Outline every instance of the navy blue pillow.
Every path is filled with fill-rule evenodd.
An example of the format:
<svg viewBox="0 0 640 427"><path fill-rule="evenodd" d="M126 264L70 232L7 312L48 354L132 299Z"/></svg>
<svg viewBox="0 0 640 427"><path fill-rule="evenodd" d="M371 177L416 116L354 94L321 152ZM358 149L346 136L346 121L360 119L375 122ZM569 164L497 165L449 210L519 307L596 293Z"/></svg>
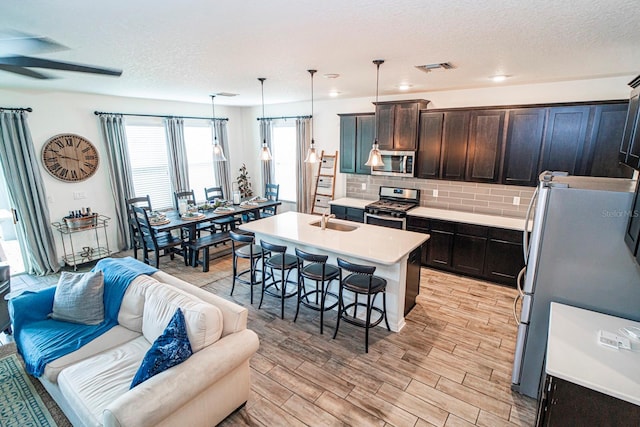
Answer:
<svg viewBox="0 0 640 427"><path fill-rule="evenodd" d="M173 366L180 364L191 356L193 352L187 334L185 319L179 307L163 332L155 341L144 357L141 365L134 377L131 384L130 389L159 373Z"/></svg>

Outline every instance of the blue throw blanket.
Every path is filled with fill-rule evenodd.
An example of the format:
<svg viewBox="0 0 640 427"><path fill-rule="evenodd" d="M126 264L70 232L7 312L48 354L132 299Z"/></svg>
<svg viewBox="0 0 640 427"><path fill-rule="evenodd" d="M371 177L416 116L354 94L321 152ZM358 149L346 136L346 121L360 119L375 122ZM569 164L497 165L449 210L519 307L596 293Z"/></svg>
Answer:
<svg viewBox="0 0 640 427"><path fill-rule="evenodd" d="M35 293L25 293L8 301L16 345L25 362L27 372L37 377L41 376L46 364L78 349L118 324L117 319L123 297L130 282L141 274L150 275L159 271L130 257L125 258L108 258L100 260L92 270L102 270L104 275L104 293L105 319L100 325L83 325L49 319L48 316L52 311L55 287L48 288Z"/></svg>

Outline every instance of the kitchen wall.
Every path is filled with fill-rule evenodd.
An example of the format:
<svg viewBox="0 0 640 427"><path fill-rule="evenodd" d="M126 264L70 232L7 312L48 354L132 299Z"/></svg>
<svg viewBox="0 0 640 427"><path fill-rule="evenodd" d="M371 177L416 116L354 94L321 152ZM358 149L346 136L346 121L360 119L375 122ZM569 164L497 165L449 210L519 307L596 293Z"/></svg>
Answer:
<svg viewBox="0 0 640 427"><path fill-rule="evenodd" d="M95 211L114 218L115 213L111 196L106 153L94 111L176 115L209 117L211 109L210 100L204 94L202 104L57 92L0 89L0 107L31 107L35 110L27 116L36 153L39 153L46 140L59 133L77 133L87 138L97 146L102 161L96 175L85 181L77 183L64 183L53 178L40 166L52 222L59 220L70 210L89 205ZM625 99L629 96L628 82L635 76L628 76L566 82L556 82L525 85L498 86L481 89L412 93L388 96L384 93L385 81L382 74L380 101L421 98L430 100L429 108L436 108ZM423 189L423 205L469 210L521 217L532 189L480 184L462 184L455 182L416 180L409 183ZM217 102L216 112L219 117L229 117L230 165L232 179L236 178L240 165L246 162L256 193L262 193L263 184L260 175L260 163L257 153L261 143L257 119L261 114L260 107L227 107ZM373 112L373 93L376 78L371 74L372 96L364 98L316 100L314 107L315 140L318 148L331 152L339 150L340 133L338 113L352 113ZM377 186L384 184L396 185L396 180L382 177L358 177L339 173L336 180L336 197L347 196L377 198ZM270 106L267 92L265 110L266 116L300 115L311 114L310 101ZM109 244L113 250L116 246L115 229L113 225L108 231ZM521 199L520 207L512 206L512 200L516 191ZM85 193L86 199L76 200L72 195L77 192ZM436 200L430 194L435 187L440 191ZM367 190L362 194L361 180L366 180ZM61 242L56 235L58 251L62 256ZM283 211L292 207L283 207ZM343 93L348 96L346 88Z"/></svg>
<svg viewBox="0 0 640 427"><path fill-rule="evenodd" d="M530 187L478 183L455 181L431 180L411 178L357 175L348 174L346 178L346 197L374 200L378 200L378 193L380 185L420 189L421 195L420 206L447 209L502 216L515 217L524 217L535 189ZM437 198L433 194L433 190L437 190ZM519 199L514 205L514 197Z"/></svg>

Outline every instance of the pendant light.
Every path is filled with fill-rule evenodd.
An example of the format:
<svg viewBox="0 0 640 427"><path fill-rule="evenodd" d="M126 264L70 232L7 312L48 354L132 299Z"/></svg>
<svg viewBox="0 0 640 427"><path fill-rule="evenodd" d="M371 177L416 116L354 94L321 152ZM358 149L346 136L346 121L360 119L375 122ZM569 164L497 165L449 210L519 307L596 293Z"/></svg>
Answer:
<svg viewBox="0 0 640 427"><path fill-rule="evenodd" d="M266 142L266 135L263 136L262 148L260 154L260 159L263 161L268 161L272 160L271 152ZM266 120L265 119L264 108L264 82L267 78L257 78L261 82L262 102L262 121Z"/></svg>
<svg viewBox="0 0 640 427"><path fill-rule="evenodd" d="M227 161L227 160L223 152L222 146L218 143L216 126L215 121L215 106L214 101L215 95L210 95L212 103L212 116L213 136L214 140L213 141L213 160L216 161Z"/></svg>
<svg viewBox="0 0 640 427"><path fill-rule="evenodd" d="M311 70L307 70L311 76L311 122L311 143L306 157L304 161L305 163L314 164L318 162L318 158L316 152L314 136L314 127L313 123L314 119L314 103L313 78L317 70L309 69Z"/></svg>
<svg viewBox="0 0 640 427"><path fill-rule="evenodd" d="M384 165L379 148L377 136L378 128L378 113L375 116L375 136L372 148L369 154L368 159L364 166L369 166L371 167ZM380 59L372 61L377 66L376 85L376 109L378 102L379 80L379 71L380 65L385 61Z"/></svg>

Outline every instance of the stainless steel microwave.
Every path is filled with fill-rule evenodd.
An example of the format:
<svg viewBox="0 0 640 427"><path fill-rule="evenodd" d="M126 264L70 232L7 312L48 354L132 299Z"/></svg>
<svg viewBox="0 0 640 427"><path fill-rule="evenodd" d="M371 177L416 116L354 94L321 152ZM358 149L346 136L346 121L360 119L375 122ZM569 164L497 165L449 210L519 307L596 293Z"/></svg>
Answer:
<svg viewBox="0 0 640 427"><path fill-rule="evenodd" d="M381 155L384 165L371 167L371 175L401 176L412 177L415 175L415 152L411 151L381 151Z"/></svg>

